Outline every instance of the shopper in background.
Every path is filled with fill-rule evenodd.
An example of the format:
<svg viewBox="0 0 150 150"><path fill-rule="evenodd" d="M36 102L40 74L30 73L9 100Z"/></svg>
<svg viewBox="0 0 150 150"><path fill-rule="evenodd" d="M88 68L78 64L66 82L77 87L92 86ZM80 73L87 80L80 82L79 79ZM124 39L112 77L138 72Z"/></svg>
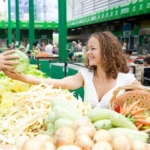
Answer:
<svg viewBox="0 0 150 150"><path fill-rule="evenodd" d="M72 50L69 52L68 57L71 58L69 59L73 61L74 59L74 53L79 51L78 48L78 44L74 41L72 41Z"/></svg>
<svg viewBox="0 0 150 150"><path fill-rule="evenodd" d="M46 45L45 49L46 53L47 53L51 56L53 56L53 52L52 54L53 48L52 41L50 41L48 45Z"/></svg>
<svg viewBox="0 0 150 150"><path fill-rule="evenodd" d="M45 52L45 47L46 47L44 43L42 42L40 46L40 52Z"/></svg>
<svg viewBox="0 0 150 150"><path fill-rule="evenodd" d="M58 48L56 44L54 44L53 47L53 49L52 53L54 54L58 54Z"/></svg>
<svg viewBox="0 0 150 150"><path fill-rule="evenodd" d="M126 64L126 61L121 47L119 42L115 36L112 33L108 32L97 32L93 34L92 34L89 39L87 45L86 57L85 62L85 66L86 68L80 70L77 74L60 79L51 79L53 78L47 79L41 78L41 79L34 77L29 76L22 74L20 74L14 70L13 73L6 70L4 70L4 73L13 79L22 81L27 83L34 84L39 84L43 81L51 85L51 84L56 88L60 88L60 87L64 89L74 90L80 88L80 87L84 87L84 101L88 102L91 104L92 108L98 107L103 108L109 108L110 102L110 100L113 94L114 90L121 86L133 84L141 85L136 79L133 74L129 74L128 72L129 70Z"/></svg>
<svg viewBox="0 0 150 150"><path fill-rule="evenodd" d="M122 50L126 50L127 48L127 43L124 42L122 48Z"/></svg>
<svg viewBox="0 0 150 150"><path fill-rule="evenodd" d="M144 66L146 66L142 69L141 76L141 82L143 85L147 85L150 86L150 56L146 57L145 57L143 61L144 61Z"/></svg>
<svg viewBox="0 0 150 150"><path fill-rule="evenodd" d="M3 69L14 69L13 65L19 64L18 63L18 62L12 60L15 59L19 58L19 57L12 55L10 55L16 51L14 50L8 50L10 51L6 51L0 54L0 70Z"/></svg>
<svg viewBox="0 0 150 150"><path fill-rule="evenodd" d="M127 65L129 68L129 73L135 74L135 69L136 71L135 67L137 66L133 63L135 61L131 58L132 52L132 51L128 49L124 50L123 49L124 54L127 64Z"/></svg>
<svg viewBox="0 0 150 150"><path fill-rule="evenodd" d="M133 59L131 58L132 52L131 50L127 49L125 50L123 50L125 58L127 63L133 63Z"/></svg>

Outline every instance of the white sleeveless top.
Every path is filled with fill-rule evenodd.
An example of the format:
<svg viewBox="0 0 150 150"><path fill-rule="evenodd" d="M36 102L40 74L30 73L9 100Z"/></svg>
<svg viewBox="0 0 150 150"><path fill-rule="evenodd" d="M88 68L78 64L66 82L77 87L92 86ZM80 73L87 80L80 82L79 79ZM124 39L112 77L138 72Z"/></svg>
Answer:
<svg viewBox="0 0 150 150"><path fill-rule="evenodd" d="M113 95L113 91L119 87L119 86L128 85L132 84L136 79L135 80L134 74L126 73L128 74L124 73L118 73L117 79L115 87L114 87L103 96L100 102L98 100L97 95L94 84L93 83L93 78L94 72L87 71L89 70L87 69L80 69L79 71L82 75L84 79L84 101L85 101L91 104L92 108L97 108L95 107L102 108L109 108L110 100L111 99ZM123 91L119 93L120 95Z"/></svg>

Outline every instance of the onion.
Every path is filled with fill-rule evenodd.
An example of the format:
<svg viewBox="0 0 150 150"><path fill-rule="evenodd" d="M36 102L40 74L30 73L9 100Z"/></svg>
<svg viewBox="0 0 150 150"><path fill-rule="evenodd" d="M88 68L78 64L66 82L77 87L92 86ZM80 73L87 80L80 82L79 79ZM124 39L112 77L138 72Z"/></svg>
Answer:
<svg viewBox="0 0 150 150"><path fill-rule="evenodd" d="M25 135L23 136L19 136L15 141L15 145L16 145L21 148L22 148L23 143L28 139L29 139L29 137Z"/></svg>
<svg viewBox="0 0 150 150"><path fill-rule="evenodd" d="M57 150L83 150L81 148L75 145L65 145L58 147Z"/></svg>
<svg viewBox="0 0 150 150"><path fill-rule="evenodd" d="M55 147L53 143L51 142L47 142L45 143L46 147L46 150L55 150Z"/></svg>
<svg viewBox="0 0 150 150"><path fill-rule="evenodd" d="M113 149L118 150L131 150L132 148L132 146L130 140L124 135L119 135L121 136L117 136L112 142Z"/></svg>
<svg viewBox="0 0 150 150"><path fill-rule="evenodd" d="M58 147L62 145L64 145L73 144L75 140L75 134L73 130L74 129L72 129L69 127L60 127L60 128L56 130L53 134L53 141L56 147Z"/></svg>
<svg viewBox="0 0 150 150"><path fill-rule="evenodd" d="M133 150L146 150L147 148L146 143L143 142L139 140L136 140L132 142Z"/></svg>
<svg viewBox="0 0 150 150"><path fill-rule="evenodd" d="M39 138L35 137L27 139L23 145L22 146L22 150L46 150L46 146L44 142L42 142L44 141Z"/></svg>
<svg viewBox="0 0 150 150"><path fill-rule="evenodd" d="M7 145L0 146L0 150L2 149L3 150L20 150L20 148L18 146L9 144Z"/></svg>
<svg viewBox="0 0 150 150"><path fill-rule="evenodd" d="M76 137L83 134L83 135L87 135L92 139L96 131L95 129L89 126L81 126L76 130L75 135Z"/></svg>
<svg viewBox="0 0 150 150"><path fill-rule="evenodd" d="M93 138L93 141L96 143L100 141L112 142L111 141L111 137L108 131L106 130L101 129L101 130L96 131L96 132Z"/></svg>
<svg viewBox="0 0 150 150"><path fill-rule="evenodd" d="M147 150L150 150L150 144L146 144L147 148Z"/></svg>
<svg viewBox="0 0 150 150"><path fill-rule="evenodd" d="M81 126L91 126L92 125L88 117L84 117L84 118L77 120L73 121L71 128L72 126L72 129L76 130Z"/></svg>
<svg viewBox="0 0 150 150"><path fill-rule="evenodd" d="M35 137L39 138L45 142L51 142L52 140L50 136L48 135L40 134Z"/></svg>
<svg viewBox="0 0 150 150"><path fill-rule="evenodd" d="M114 132L109 132L109 134L110 134L112 139L116 138L118 136L126 135L120 131L116 131Z"/></svg>
<svg viewBox="0 0 150 150"><path fill-rule="evenodd" d="M101 142L97 142L97 143L93 145L92 150L113 150L111 144L105 141L99 141ZM117 149L115 150L120 150L118 149Z"/></svg>
<svg viewBox="0 0 150 150"><path fill-rule="evenodd" d="M94 143L88 135L80 135L76 138L75 143L76 145L84 149L89 150L91 149L94 144Z"/></svg>

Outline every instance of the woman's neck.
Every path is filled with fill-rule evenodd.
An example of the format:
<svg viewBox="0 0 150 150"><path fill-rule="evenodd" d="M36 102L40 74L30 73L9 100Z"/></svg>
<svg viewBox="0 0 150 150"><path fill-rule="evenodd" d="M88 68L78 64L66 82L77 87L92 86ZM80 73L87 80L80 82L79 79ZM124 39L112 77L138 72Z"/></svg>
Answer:
<svg viewBox="0 0 150 150"><path fill-rule="evenodd" d="M97 70L95 72L95 77L96 77L103 80L106 79L106 74L102 68L101 67L97 67Z"/></svg>

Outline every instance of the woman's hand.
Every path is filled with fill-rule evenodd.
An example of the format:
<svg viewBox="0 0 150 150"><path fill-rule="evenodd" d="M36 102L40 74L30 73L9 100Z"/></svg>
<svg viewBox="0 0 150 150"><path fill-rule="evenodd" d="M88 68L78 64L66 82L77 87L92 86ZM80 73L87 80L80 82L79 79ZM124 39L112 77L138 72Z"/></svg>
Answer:
<svg viewBox="0 0 150 150"><path fill-rule="evenodd" d="M12 65L15 65L19 63L20 62L14 61L12 60L14 59L18 59L19 57L14 55L10 55L16 51L14 50L8 50L10 51L6 51L0 54L0 69L14 69L14 66Z"/></svg>
<svg viewBox="0 0 150 150"><path fill-rule="evenodd" d="M15 70L11 70L3 69L2 70L6 75L12 79L17 80L24 81L25 80L25 76L24 75L19 73Z"/></svg>

